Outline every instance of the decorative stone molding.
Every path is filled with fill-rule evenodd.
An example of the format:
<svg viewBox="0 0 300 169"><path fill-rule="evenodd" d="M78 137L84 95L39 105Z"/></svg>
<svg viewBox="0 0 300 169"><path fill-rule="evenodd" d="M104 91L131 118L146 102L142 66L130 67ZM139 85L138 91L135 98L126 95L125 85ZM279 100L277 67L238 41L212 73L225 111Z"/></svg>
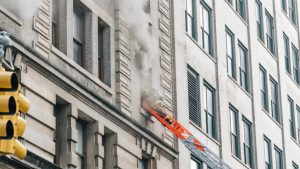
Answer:
<svg viewBox="0 0 300 169"><path fill-rule="evenodd" d="M172 28L171 21L171 0L160 0L159 3L159 13L160 11L159 27L161 34L159 41L161 52L160 65L161 63L161 84L163 93L164 103L164 107L170 112L172 112L174 107L173 98L174 87L173 84L174 69L172 65L173 65L172 52L172 37L171 32ZM164 134L163 135L163 140L169 144L173 146L174 144L173 137L172 133L169 132L165 130Z"/></svg>
<svg viewBox="0 0 300 169"><path fill-rule="evenodd" d="M131 80L131 73L130 66L129 64L131 59L129 49L128 43L129 39L129 33L128 28L125 22L119 15L119 11L117 9L116 14L116 28L115 33L116 43L116 89L117 105L120 109L120 110L124 112L128 115L131 116L131 90L130 86Z"/></svg>
<svg viewBox="0 0 300 169"><path fill-rule="evenodd" d="M51 4L50 0L41 0L40 5L37 16L34 16L33 19L33 29L36 31L38 39L37 37L37 39L33 41L33 48L39 53L43 56L47 58L49 57L50 50L51 46L51 40L50 42L51 36L51 9L50 11L51 7L50 4Z"/></svg>

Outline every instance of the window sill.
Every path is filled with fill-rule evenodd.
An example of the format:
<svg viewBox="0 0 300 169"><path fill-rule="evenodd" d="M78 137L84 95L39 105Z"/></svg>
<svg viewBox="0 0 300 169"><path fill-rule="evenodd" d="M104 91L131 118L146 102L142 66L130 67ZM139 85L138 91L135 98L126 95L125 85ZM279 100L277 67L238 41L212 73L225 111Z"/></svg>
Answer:
<svg viewBox="0 0 300 169"><path fill-rule="evenodd" d="M232 157L241 164L248 169L252 169L250 167L245 164L242 160L235 156L236 155L231 154Z"/></svg>
<svg viewBox="0 0 300 169"><path fill-rule="evenodd" d="M298 33L298 27L297 26L299 25L294 24L289 17L285 11L281 8L281 9L283 13L287 19L288 21L289 19L289 21L295 29Z"/></svg>
<svg viewBox="0 0 300 169"><path fill-rule="evenodd" d="M258 37L258 40L261 44L272 57L277 63L278 61L278 60L275 54L272 53L266 46L264 42L262 42ZM275 50L275 49L274 48L274 50Z"/></svg>
<svg viewBox="0 0 300 169"><path fill-rule="evenodd" d="M300 143L298 143L296 139L290 136L291 140L293 140L293 141L300 149Z"/></svg>
<svg viewBox="0 0 300 169"><path fill-rule="evenodd" d="M229 6L237 16L245 25L248 29L248 25L247 20L248 22L247 15L245 18L241 17L239 13L234 9L232 4L231 4L226 0L224 0Z"/></svg>
<svg viewBox="0 0 300 169"><path fill-rule="evenodd" d="M58 49L52 45L51 46L51 52L53 53L61 59L68 63L69 64L74 68L80 72L89 79L95 83L99 85L107 92L112 95L113 95L113 93L112 89L105 84L97 78L94 76L89 72L79 65L72 59L68 57Z"/></svg>
<svg viewBox="0 0 300 169"><path fill-rule="evenodd" d="M251 100L252 98L252 97L250 93L248 92L238 84L237 80L236 80L227 73L227 75L229 78L230 79L244 92Z"/></svg>
<svg viewBox="0 0 300 169"><path fill-rule="evenodd" d="M219 141L210 136L205 132L204 132L202 128L193 122L191 121L189 121L190 124L197 129L208 138L212 141L219 146L220 146L220 145Z"/></svg>
<svg viewBox="0 0 300 169"><path fill-rule="evenodd" d="M266 114L267 114L268 117L273 121L274 121L275 124L280 128L281 128L281 131L283 129L282 125L278 122L271 116L269 112L267 112L264 108L260 109Z"/></svg>
<svg viewBox="0 0 300 169"><path fill-rule="evenodd" d="M293 81L296 86L300 89L300 85L294 80L291 74L286 71L287 76Z"/></svg>
<svg viewBox="0 0 300 169"><path fill-rule="evenodd" d="M187 33L186 34L195 44L196 46L197 44L198 48L200 48L203 53L207 56L216 64L216 62L215 58L204 50L196 40Z"/></svg>

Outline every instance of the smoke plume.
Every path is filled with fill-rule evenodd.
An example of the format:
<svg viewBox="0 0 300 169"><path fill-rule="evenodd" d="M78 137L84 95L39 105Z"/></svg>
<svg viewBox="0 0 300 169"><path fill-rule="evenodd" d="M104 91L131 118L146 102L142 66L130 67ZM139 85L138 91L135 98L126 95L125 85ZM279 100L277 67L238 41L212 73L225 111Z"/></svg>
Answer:
<svg viewBox="0 0 300 169"><path fill-rule="evenodd" d="M151 86L149 79L151 79L151 71L154 57L158 57L158 35L151 27L149 21L151 20L150 15L147 10L150 0L120 0L120 9L121 15L125 20L129 27L130 40L129 42L130 52L132 56L134 56L135 62L136 60L135 66L140 70L141 76L140 75L141 81L141 89L149 89Z"/></svg>

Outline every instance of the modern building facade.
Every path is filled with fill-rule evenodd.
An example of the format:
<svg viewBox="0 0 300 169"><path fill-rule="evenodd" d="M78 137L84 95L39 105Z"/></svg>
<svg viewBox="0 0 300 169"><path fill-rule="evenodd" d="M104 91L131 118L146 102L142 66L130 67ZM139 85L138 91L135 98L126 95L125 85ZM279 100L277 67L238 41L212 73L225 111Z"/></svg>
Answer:
<svg viewBox="0 0 300 169"><path fill-rule="evenodd" d="M21 81L23 94L31 101L31 110L24 116L27 121L27 128L22 143L28 148L28 155L25 160L21 161L13 157L1 156L1 168L56 168L111 169L115 168L130 169L162 168L169 169L177 168L178 154L176 140L162 125L141 108L141 90L155 88L161 92L164 98L163 106L170 111L175 112L175 84L173 27L173 2L168 0L149 1L145 4L135 0L131 2L104 0L31 0L27 1L9 0L0 1L0 28L10 33L13 44L11 53L6 53L7 59L10 54ZM134 16L148 19L138 23L132 17L131 11L135 11Z"/></svg>
<svg viewBox="0 0 300 169"><path fill-rule="evenodd" d="M299 130L300 126L299 97L299 2L294 0L198 0L187 0L183 1L174 1L176 74L177 84L177 103L178 119L213 151L225 160L224 161L234 169L251 168L266 169L299 168L300 163ZM207 168L200 159L192 155L183 145L179 143L179 168L189 168L194 169Z"/></svg>

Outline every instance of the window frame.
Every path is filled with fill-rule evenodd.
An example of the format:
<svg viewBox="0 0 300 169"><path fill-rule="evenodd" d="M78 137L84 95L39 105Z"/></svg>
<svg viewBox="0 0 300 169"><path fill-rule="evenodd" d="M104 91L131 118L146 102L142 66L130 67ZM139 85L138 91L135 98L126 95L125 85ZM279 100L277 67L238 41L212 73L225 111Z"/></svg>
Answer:
<svg viewBox="0 0 300 169"><path fill-rule="evenodd" d="M191 155L190 161L191 160L190 162L193 161L197 164L198 168L197 166L197 169L203 169L203 162L197 158L192 154Z"/></svg>
<svg viewBox="0 0 300 169"><path fill-rule="evenodd" d="M240 62L239 67L240 81L240 85L246 92L250 93L249 78L249 63L248 50L239 40L238 44L239 50L239 55L240 59L239 57ZM241 67L242 63L241 55L241 51L245 52L244 53L245 58L244 62L245 60L244 66L245 64L245 69L244 71ZM242 73L245 77L245 86L243 86L242 77Z"/></svg>
<svg viewBox="0 0 300 169"><path fill-rule="evenodd" d="M189 120L191 121L200 127L201 125L201 111L200 88L200 79L199 75L192 67L188 65L187 67L188 83L188 93L189 109ZM195 77L196 83L195 85L196 89L196 98L193 98L196 100L197 104L197 111L196 109L197 113L196 118L197 118L195 122L191 117L190 106L190 101L189 84L189 73L193 76Z"/></svg>
<svg viewBox="0 0 300 169"><path fill-rule="evenodd" d="M241 15L241 19L242 17L245 22L247 19L247 11L246 2L247 4L246 0L236 0L236 11L239 15L240 17ZM241 9L241 5L242 3L242 7Z"/></svg>
<svg viewBox="0 0 300 169"><path fill-rule="evenodd" d="M272 155L271 144L271 140L265 136L264 135L264 153L265 165L265 169L273 169L271 168L273 168L272 159ZM266 152L268 155L269 160L268 158L269 163L268 164L266 160L267 156L266 158ZM267 153L266 150L266 146L265 148L266 144L265 143L267 143L267 147L268 151ZM267 168L267 164L269 167Z"/></svg>
<svg viewBox="0 0 300 169"><path fill-rule="evenodd" d="M290 135L293 139L297 140L296 128L295 119L295 104L293 99L289 96L288 97L288 104L291 104L291 107L288 106L289 110L290 108L289 113L289 123L290 131Z"/></svg>
<svg viewBox="0 0 300 169"><path fill-rule="evenodd" d="M266 45L268 50L274 55L275 55L275 43L276 45L274 33L275 32L274 19L272 15L266 10L265 9L266 21ZM269 22L270 24L270 25L268 24Z"/></svg>
<svg viewBox="0 0 300 169"><path fill-rule="evenodd" d="M81 142L82 150L82 155L79 151L78 153L77 147L79 143L79 134L78 135L78 140L76 144L75 152L78 157L79 158L80 158L82 162L81 163L81 169L85 168L85 162L84 162L86 159L86 154L85 156L86 150L86 144L85 146L86 142L85 138L86 132L86 125L87 125L85 121L81 119L77 119L76 122L76 129L78 132L79 133L78 128L78 124L80 124L82 128L81 127L82 131L82 144Z"/></svg>
<svg viewBox="0 0 300 169"><path fill-rule="evenodd" d="M200 43L201 48L211 56L213 56L213 37L212 14L212 9L206 3L204 0L200 0L200 10L201 14L200 16L201 20L200 25L200 35L199 39L201 39L201 45ZM209 33L207 33L207 32L204 27L205 27L204 20L203 10L206 10L208 13L208 25ZM208 36L208 50L205 46L205 40L204 35Z"/></svg>
<svg viewBox="0 0 300 169"><path fill-rule="evenodd" d="M297 4L295 0L289 0L287 1L288 3L288 11L287 13L289 18L293 24L297 26L298 22L297 24L297 7L296 3Z"/></svg>
<svg viewBox="0 0 300 169"><path fill-rule="evenodd" d="M230 118L231 130L230 128L231 136L231 151L232 155L233 155L239 159L241 159L241 151L240 140L240 136L239 119L239 113L237 109L230 104L229 106ZM233 126L234 124L235 125L236 133L235 135L232 130L233 130ZM234 120L232 114L233 112L235 115ZM233 121L235 121L235 123L233 124ZM233 151L235 150L236 152ZM236 145L233 145L234 144Z"/></svg>
<svg viewBox="0 0 300 169"><path fill-rule="evenodd" d="M59 16L59 2L60 2L59 0L51 0L51 7L52 5L51 12L52 12L51 15L51 43L54 47L58 48L59 46L59 21L60 17ZM56 2L54 4L54 1ZM56 4L57 5L53 5L55 4Z"/></svg>
<svg viewBox="0 0 300 169"><path fill-rule="evenodd" d="M204 96L203 102L204 100L203 108L205 112L206 118L206 133L210 136L215 139L217 139L217 135L216 124L216 93L214 88L209 84L205 81L204 82L204 90L203 92ZM208 101L207 95L207 91L210 91L212 94L212 112L209 112L207 109L207 99ZM212 119L212 125L211 123L212 129L212 133L209 133L208 124L208 117L211 117Z"/></svg>
<svg viewBox="0 0 300 169"><path fill-rule="evenodd" d="M261 100L261 105L263 109L267 112L269 112L269 106L268 99L269 101L268 91L267 74L267 72L265 68L261 65L259 66L260 76L260 82L261 80L260 84L261 88L260 86ZM265 76L263 78L263 83L265 84L262 84L262 79L261 75ZM264 96L264 97L262 96L263 94ZM264 74L261 74L262 73Z"/></svg>
<svg viewBox="0 0 300 169"><path fill-rule="evenodd" d="M299 169L299 167L293 160L292 163L293 169Z"/></svg>
<svg viewBox="0 0 300 169"><path fill-rule="evenodd" d="M277 123L281 124L281 115L279 109L279 97L278 84L276 80L271 76L270 77L270 98L271 112L272 118L274 118L276 122L279 122ZM273 93L272 88L273 84L275 87L275 95L273 99ZM275 112L273 112L273 105L275 105ZM274 98L275 100L275 101L273 100Z"/></svg>
<svg viewBox="0 0 300 169"><path fill-rule="evenodd" d="M244 134L243 143L243 147L244 161L243 161L245 165L246 165L251 168L253 167L253 145L252 136L253 138L252 129L252 124L249 120L244 117L243 118L242 120L243 124L243 130ZM247 125L249 132L249 144L251 145L246 145L245 140L246 136L245 138L246 131L245 133L245 125ZM249 150L249 156L250 154L249 158L250 162L248 164L246 160L247 160L246 155L246 154L246 146Z"/></svg>
<svg viewBox="0 0 300 169"><path fill-rule="evenodd" d="M186 27L186 31L189 36L195 40L198 41L197 36L197 15L196 0L186 0L186 6L185 15ZM191 19L192 27L190 28L191 30L191 32L189 32L189 28L188 17ZM188 1L191 1L192 9L191 7L192 11L188 11Z"/></svg>
<svg viewBox="0 0 300 169"><path fill-rule="evenodd" d="M226 50L227 66L227 74L231 77L236 80L237 79L236 76L236 58L235 54L236 56L235 47L235 36L233 32L226 26L225 30L226 34ZM231 52L232 52L230 56L228 53L228 39L227 41L228 35L231 39L230 41L231 43ZM231 70L231 72L229 72L229 66L230 66ZM229 59L231 63L230 65L229 64Z"/></svg>
<svg viewBox="0 0 300 169"><path fill-rule="evenodd" d="M281 150L275 145L274 144L274 148L275 160L275 169L283 169L283 163L282 158L283 160L282 154L282 150ZM277 154L281 155L278 157L280 158L279 163L280 163L278 167L278 162L276 156L277 158Z"/></svg>
<svg viewBox="0 0 300 169"><path fill-rule="evenodd" d="M300 106L296 105L297 117L298 129L297 127L298 140L299 145L300 143Z"/></svg>
<svg viewBox="0 0 300 169"><path fill-rule="evenodd" d="M292 64L293 62L292 66L293 78L296 82L298 84L300 84L299 79L299 52L295 45L292 42L292 54L293 60Z"/></svg>
<svg viewBox="0 0 300 169"><path fill-rule="evenodd" d="M290 49L290 43L289 38L284 32L283 34L284 50L285 64L285 68L287 72L287 73L291 75L291 64Z"/></svg>
<svg viewBox="0 0 300 169"><path fill-rule="evenodd" d="M256 0L256 22L257 35L261 42L262 41L264 44L264 27L263 12L262 4L260 0ZM257 11L258 8L257 7L259 7L259 11ZM258 12L259 14L259 16L257 16Z"/></svg>

